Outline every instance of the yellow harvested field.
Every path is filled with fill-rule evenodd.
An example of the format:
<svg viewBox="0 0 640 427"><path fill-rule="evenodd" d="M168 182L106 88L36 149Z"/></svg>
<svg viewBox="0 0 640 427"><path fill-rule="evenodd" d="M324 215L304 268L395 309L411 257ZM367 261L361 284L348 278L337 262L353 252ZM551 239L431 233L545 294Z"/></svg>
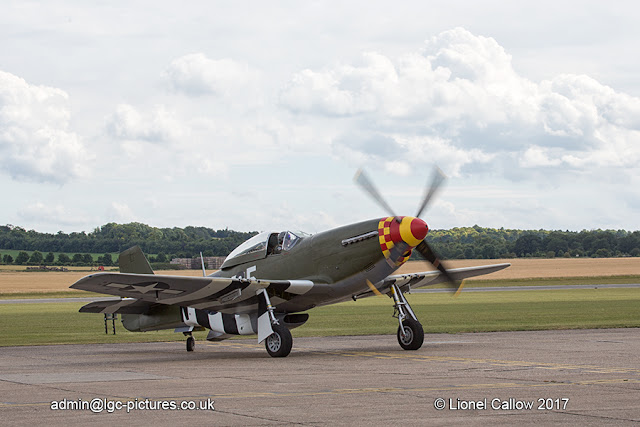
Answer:
<svg viewBox="0 0 640 427"><path fill-rule="evenodd" d="M456 260L446 261L447 268L455 268L508 262L512 264L510 268L485 276L481 276L477 279L506 279L601 276L640 275L640 258L592 258L568 259L564 258L548 259L511 259L489 260ZM0 293L55 292L70 291L69 286L91 272L87 271L57 272L35 272L9 271L5 269L0 269ZM428 270L426 262L413 261L402 266L398 273L408 273ZM201 270L170 270L156 272L157 274L201 276Z"/></svg>
<svg viewBox="0 0 640 427"><path fill-rule="evenodd" d="M572 277L614 276L627 275L640 275L640 257L629 257L627 258L564 258L542 259L519 258L515 259L467 260L456 260L444 261L447 268L455 268L503 263L511 263L510 267L492 274L478 277L478 279L516 279L539 278ZM397 273L409 273L430 270L425 262L411 261L401 267Z"/></svg>

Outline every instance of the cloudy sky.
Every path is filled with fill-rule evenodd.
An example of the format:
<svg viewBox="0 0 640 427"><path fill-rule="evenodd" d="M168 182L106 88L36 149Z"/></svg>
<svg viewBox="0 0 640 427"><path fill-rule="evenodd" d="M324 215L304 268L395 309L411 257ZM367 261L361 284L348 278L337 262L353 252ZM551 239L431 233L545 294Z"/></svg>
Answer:
<svg viewBox="0 0 640 427"><path fill-rule="evenodd" d="M423 217L432 228L478 225L521 229L639 229L640 207L640 5L631 1L425 1L405 2L365 1L188 2L146 1L111 2L37 1L3 1L0 29L0 222L45 232L90 231L104 223L137 221L161 227L194 225L248 231L290 228L314 232L386 214L355 186L352 179L359 166L365 168L398 214L414 215L434 165L438 165L450 179Z"/></svg>

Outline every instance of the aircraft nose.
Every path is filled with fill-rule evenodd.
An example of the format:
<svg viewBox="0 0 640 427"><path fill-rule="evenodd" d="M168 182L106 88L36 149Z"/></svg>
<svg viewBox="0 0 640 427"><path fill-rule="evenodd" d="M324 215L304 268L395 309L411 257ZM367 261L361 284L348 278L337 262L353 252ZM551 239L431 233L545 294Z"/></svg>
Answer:
<svg viewBox="0 0 640 427"><path fill-rule="evenodd" d="M410 246L399 260L394 260L395 265L399 266L409 258L412 249L420 244L426 236L428 232L428 226L423 220L413 217L389 217L383 218L379 221L378 230L380 247L383 254L388 260L391 255L390 250L397 244L403 242Z"/></svg>
<svg viewBox="0 0 640 427"><path fill-rule="evenodd" d="M404 217L400 225L400 233L402 240L408 244L413 247L417 246L426 236L428 232L428 227L425 221L419 218L411 217Z"/></svg>

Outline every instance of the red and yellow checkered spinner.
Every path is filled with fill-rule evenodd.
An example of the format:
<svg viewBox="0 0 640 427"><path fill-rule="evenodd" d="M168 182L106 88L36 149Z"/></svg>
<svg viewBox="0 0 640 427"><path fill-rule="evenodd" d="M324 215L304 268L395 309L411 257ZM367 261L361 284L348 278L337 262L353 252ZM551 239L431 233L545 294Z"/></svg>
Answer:
<svg viewBox="0 0 640 427"><path fill-rule="evenodd" d="M389 259L390 255L390 250L397 244L403 242L409 246L408 250L404 253L402 258L398 259L395 263L398 267L409 259L412 249L422 242L428 232L428 226L422 219L408 216L400 217L395 217L391 216L380 220L378 227L379 240L381 249L385 258Z"/></svg>

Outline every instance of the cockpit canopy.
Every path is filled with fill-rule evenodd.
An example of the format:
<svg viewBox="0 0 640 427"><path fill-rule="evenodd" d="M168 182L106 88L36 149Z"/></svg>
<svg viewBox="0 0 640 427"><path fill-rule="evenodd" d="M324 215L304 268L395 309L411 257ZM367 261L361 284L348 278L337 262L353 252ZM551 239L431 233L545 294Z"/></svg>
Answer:
<svg viewBox="0 0 640 427"><path fill-rule="evenodd" d="M291 250L300 240L309 235L301 232L281 231L283 232L263 232L249 239L240 245L229 254L221 267L222 269L243 263L259 259L265 258L266 256L279 254L285 251Z"/></svg>

